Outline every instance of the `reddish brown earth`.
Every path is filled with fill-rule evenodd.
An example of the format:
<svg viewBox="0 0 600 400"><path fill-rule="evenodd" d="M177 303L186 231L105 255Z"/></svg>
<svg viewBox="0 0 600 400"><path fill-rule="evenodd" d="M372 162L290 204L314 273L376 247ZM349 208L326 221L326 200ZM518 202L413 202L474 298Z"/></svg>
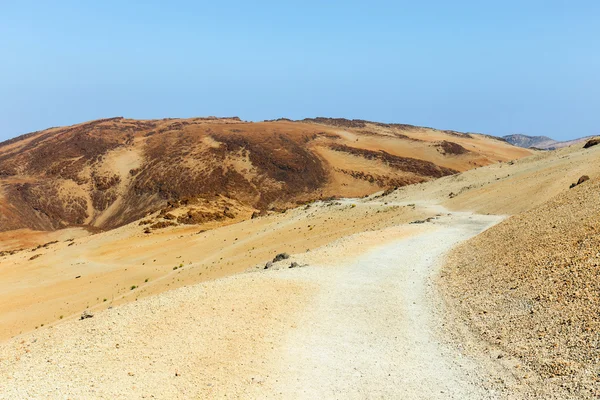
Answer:
<svg viewBox="0 0 600 400"><path fill-rule="evenodd" d="M205 118L150 120L131 120L118 117L36 132L0 143L0 231L24 229L51 231L67 227L110 229L135 221L160 210L182 209L168 225L162 218L165 212L150 225L158 228L172 224L205 222L210 219L226 221L239 215L245 218L255 213L288 208L311 200L341 196L361 196L392 187L427 181L475 167L522 157L531 153L483 135L465 134L397 124L383 124L357 120L319 118L301 121L280 120L256 123L243 122L237 118Z"/></svg>

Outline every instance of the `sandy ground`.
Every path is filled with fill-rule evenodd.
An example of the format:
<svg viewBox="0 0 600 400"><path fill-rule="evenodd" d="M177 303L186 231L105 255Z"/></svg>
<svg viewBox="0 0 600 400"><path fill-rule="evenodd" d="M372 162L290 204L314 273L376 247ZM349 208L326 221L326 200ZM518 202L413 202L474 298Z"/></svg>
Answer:
<svg viewBox="0 0 600 400"><path fill-rule="evenodd" d="M452 346L444 343L433 332L440 311L431 296L430 279L437 272L442 255L455 244L476 234L498 220L494 217L457 213L452 216L443 215L430 223L392 227L380 232L368 232L351 236L277 264L274 270L254 270L219 280L182 288L96 313L94 318L70 321L31 332L5 342L0 349L0 398L371 398L494 398L484 372ZM292 259L311 265L295 269L283 268Z"/></svg>
<svg viewBox="0 0 600 400"><path fill-rule="evenodd" d="M470 170L457 175L450 176L421 184L412 185L401 188L388 197L386 201L415 202L428 202L442 205L449 209L459 211L469 211L481 214L514 215L531 209L544 203L560 193L567 191L571 183L575 182L584 174L593 179L600 176L600 164L598 160L600 153L600 145L585 150L579 145L550 152L539 152L532 156L508 162L504 162Z"/></svg>
<svg viewBox="0 0 600 400"><path fill-rule="evenodd" d="M355 233L381 229L434 215L433 211L402 205L386 204L382 201L365 202L357 199L330 203L319 202L309 206L216 228L210 225L169 228L147 235L143 233L144 227L134 223L121 228L69 241L62 240L45 248L31 249L0 258L0 340L60 321L79 316L84 309L102 309L173 289L238 273L256 264L263 265L280 252L303 253Z"/></svg>

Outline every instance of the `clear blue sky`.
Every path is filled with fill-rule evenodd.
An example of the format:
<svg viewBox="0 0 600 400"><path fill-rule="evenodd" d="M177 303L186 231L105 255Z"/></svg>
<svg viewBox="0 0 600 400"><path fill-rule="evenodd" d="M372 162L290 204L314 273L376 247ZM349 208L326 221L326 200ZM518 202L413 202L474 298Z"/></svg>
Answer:
<svg viewBox="0 0 600 400"><path fill-rule="evenodd" d="M147 118L236 115L247 120L331 116L404 123L501 135L513 133L542 134L563 139L600 133L600 1L555 0L451 1L228 1L18 1L0 0L0 140L48 127L113 116Z"/></svg>

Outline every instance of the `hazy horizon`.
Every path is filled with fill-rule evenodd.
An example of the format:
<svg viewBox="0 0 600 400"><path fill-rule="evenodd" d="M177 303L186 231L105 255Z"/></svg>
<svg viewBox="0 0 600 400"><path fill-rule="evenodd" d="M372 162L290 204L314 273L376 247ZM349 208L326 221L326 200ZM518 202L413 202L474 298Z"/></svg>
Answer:
<svg viewBox="0 0 600 400"><path fill-rule="evenodd" d="M599 134L600 55L597 50L599 3L590 0L574 2L533 0L525 3L514 0L493 4L470 1L448 2L433 0L426 3L379 1L366 3L355 1L326 3L311 1L296 5L265 1L254 4L237 1L221 4L188 1L164 2L150 1L142 5L112 1L97 3L66 1L45 4L31 1L0 5L0 49L5 57L0 67L0 141L38 130L116 116L138 119L184 118L200 116L234 116L253 121L278 118L300 119L319 116L401 123L500 136L511 134L542 135L561 140Z"/></svg>

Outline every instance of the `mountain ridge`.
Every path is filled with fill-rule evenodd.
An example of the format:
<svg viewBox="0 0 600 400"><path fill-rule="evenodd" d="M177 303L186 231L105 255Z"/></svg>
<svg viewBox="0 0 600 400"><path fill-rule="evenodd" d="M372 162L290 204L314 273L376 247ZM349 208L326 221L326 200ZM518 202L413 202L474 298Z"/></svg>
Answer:
<svg viewBox="0 0 600 400"><path fill-rule="evenodd" d="M558 141L546 136L532 136L521 134L512 134L501 137L508 142L516 146L526 148L535 148L545 150L552 150L569 146L589 139L594 137L593 135L574 139L566 141Z"/></svg>

